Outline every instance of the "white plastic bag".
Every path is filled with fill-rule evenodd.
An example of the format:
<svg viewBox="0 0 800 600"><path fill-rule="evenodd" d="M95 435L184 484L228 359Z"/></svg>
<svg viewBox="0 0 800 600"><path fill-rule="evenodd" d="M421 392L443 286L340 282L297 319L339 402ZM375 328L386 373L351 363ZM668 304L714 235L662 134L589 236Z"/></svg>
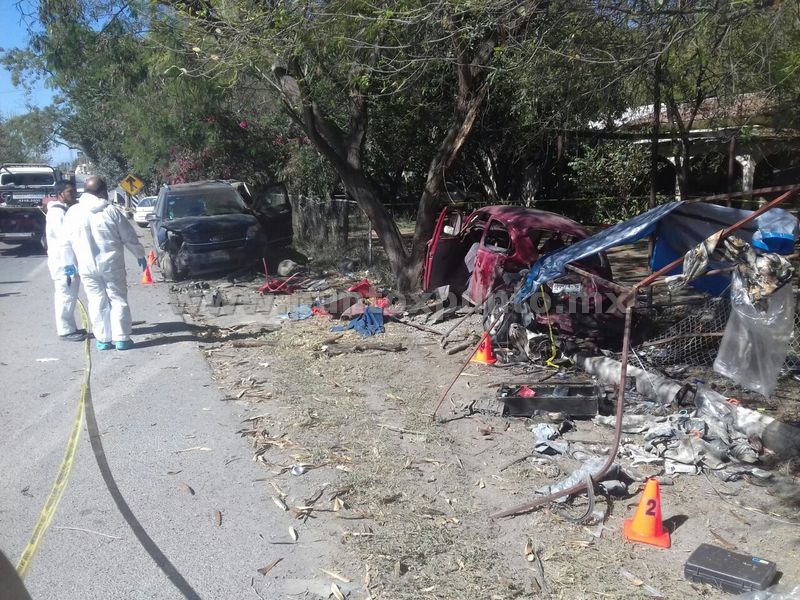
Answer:
<svg viewBox="0 0 800 600"><path fill-rule="evenodd" d="M734 596L735 600L800 600L800 586L796 586L791 589L780 584L762 591L754 591Z"/></svg>
<svg viewBox="0 0 800 600"><path fill-rule="evenodd" d="M786 283L767 298L759 301L760 309L750 301L743 279L738 272L734 270L732 278L731 301L731 312L714 366L715 371L727 377L739 385L767 397L771 395L776 386L778 375L787 355L788 347L794 324L794 297L791 284Z"/></svg>

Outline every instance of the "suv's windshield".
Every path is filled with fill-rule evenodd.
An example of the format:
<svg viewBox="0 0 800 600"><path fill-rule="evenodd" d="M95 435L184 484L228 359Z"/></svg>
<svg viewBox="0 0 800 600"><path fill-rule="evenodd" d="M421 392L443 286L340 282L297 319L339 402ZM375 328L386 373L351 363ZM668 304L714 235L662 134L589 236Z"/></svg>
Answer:
<svg viewBox="0 0 800 600"><path fill-rule="evenodd" d="M41 172L35 173L4 173L0 174L0 185L7 186L7 185L24 186L51 186L55 185L55 179L53 173Z"/></svg>
<svg viewBox="0 0 800 600"><path fill-rule="evenodd" d="M172 219L197 216L211 216L227 214L233 214L247 212L247 208L240 196L233 188L228 189L214 188L209 190L197 189L184 191L176 190L168 192L166 199L166 219Z"/></svg>

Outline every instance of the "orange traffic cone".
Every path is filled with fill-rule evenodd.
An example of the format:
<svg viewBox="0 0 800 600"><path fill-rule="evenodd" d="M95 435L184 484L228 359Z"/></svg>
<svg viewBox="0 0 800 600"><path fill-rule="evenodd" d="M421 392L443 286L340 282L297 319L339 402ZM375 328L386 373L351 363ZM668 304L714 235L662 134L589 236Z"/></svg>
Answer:
<svg viewBox="0 0 800 600"><path fill-rule="evenodd" d="M476 352L470 360L470 362L490 365L496 363L497 361L492 349L490 337L488 333L485 333Z"/></svg>
<svg viewBox="0 0 800 600"><path fill-rule="evenodd" d="M659 482L651 477L647 482L641 499L633 519L624 520L624 537L631 541L649 544L669 549L671 543L669 532L663 528L661 508Z"/></svg>
<svg viewBox="0 0 800 600"><path fill-rule="evenodd" d="M150 267L149 263L145 268L142 277L140 281L141 284L153 284L154 282L151 274Z"/></svg>
<svg viewBox="0 0 800 600"><path fill-rule="evenodd" d="M157 259L155 254L153 250L151 249L147 257L147 262L149 266L153 266L156 262Z"/></svg>

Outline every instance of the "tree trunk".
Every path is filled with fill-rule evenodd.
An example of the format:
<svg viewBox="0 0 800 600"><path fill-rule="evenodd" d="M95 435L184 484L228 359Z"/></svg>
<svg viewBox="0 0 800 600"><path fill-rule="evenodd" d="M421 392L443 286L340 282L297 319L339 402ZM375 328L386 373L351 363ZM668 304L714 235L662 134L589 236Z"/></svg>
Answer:
<svg viewBox="0 0 800 600"><path fill-rule="evenodd" d="M661 60L657 59L654 66L653 93L653 112L651 138L650 179L650 191L649 206L652 210L656 205L657 199L658 152L660 129L661 107Z"/></svg>
<svg viewBox="0 0 800 600"><path fill-rule="evenodd" d="M690 189L689 182L690 175L688 162L690 141L684 127L680 116L678 107L673 98L669 97L667 103L667 113L673 141L673 153L675 160L676 173L679 191L682 200L686 200Z"/></svg>
<svg viewBox="0 0 800 600"><path fill-rule="evenodd" d="M496 203L499 197L498 192L493 162L490 153L492 151L481 148L478 157L473 163L480 176L485 195Z"/></svg>
<svg viewBox="0 0 800 600"><path fill-rule="evenodd" d="M278 77L285 108L293 120L304 129L314 145L330 162L339 175L347 191L367 216L383 247L396 278L399 292L408 292L417 289L421 283L422 269L428 241L433 233L437 212L445 185L446 175L459 155L473 128L480 109L484 103L489 89L486 66L491 62L498 40L491 38L474 47L465 40L456 41L458 85L457 100L451 127L439 146L429 166L427 178L418 206L415 231L409 252L395 222L381 200L378 189L368 178L363 168L363 156L368 120L368 106L365 97L355 84L350 91L348 131L343 131L332 118L326 116L313 101L304 79L299 65L291 65L297 77L281 71ZM521 19L516 26L522 27L526 19ZM379 50L376 50L372 58L377 61Z"/></svg>
<svg viewBox="0 0 800 600"><path fill-rule="evenodd" d="M401 234L389 212L382 202L376 189L367 179L363 171L352 169L346 169L340 172L344 186L366 215L385 250L387 257L394 273L398 280L398 287L400 277L404 272L404 268L408 259L408 254ZM400 292L409 290L400 288Z"/></svg>
<svg viewBox="0 0 800 600"><path fill-rule="evenodd" d="M735 180L736 148L736 138L734 134L730 140L729 144L728 167L728 174L727 189L728 195L726 201L726 206L731 207L732 205L731 195L735 190L736 181Z"/></svg>

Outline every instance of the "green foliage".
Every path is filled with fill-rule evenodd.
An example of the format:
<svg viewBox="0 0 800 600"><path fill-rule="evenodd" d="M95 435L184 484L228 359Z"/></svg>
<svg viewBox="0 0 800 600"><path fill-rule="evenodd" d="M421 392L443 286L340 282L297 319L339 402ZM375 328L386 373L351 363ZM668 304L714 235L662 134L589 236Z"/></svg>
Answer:
<svg viewBox="0 0 800 600"><path fill-rule="evenodd" d="M649 178L650 160L649 152L642 146L618 141L610 141L594 146L582 145L578 156L569 161L570 173L569 177L581 197L595 200L595 219L599 222L613 222L630 218L646 209L649 200L645 197Z"/></svg>
<svg viewBox="0 0 800 600"><path fill-rule="evenodd" d="M300 137L295 140L278 137L273 142L281 146L290 145L294 148L287 149L286 158L278 174L280 180L284 181L290 193L294 195L325 199L329 198L338 181L336 173L314 147L310 145L305 137Z"/></svg>
<svg viewBox="0 0 800 600"><path fill-rule="evenodd" d="M51 3L42 19L47 25L45 30L35 35L30 49L8 52L2 57L5 65L12 67L16 82L31 85L41 73L49 73L48 83L61 91L64 99L58 125L62 137L82 149L111 181L118 180L130 171L136 173L153 187L164 181L212 178L244 179L256 185L273 181L282 154L272 141L288 127L287 119L274 110L264 110L251 101L246 91L230 85L229 77L193 77L188 74L198 69L197 58L174 47L174 40L144 8L134 13L119 13L101 28L92 20L100 14ZM116 10L112 3L104 7Z"/></svg>
<svg viewBox="0 0 800 600"><path fill-rule="evenodd" d="M40 109L36 108L25 114L5 119L0 119L0 163L9 162L46 162L46 157L54 142L54 122L56 115L54 109Z"/></svg>

